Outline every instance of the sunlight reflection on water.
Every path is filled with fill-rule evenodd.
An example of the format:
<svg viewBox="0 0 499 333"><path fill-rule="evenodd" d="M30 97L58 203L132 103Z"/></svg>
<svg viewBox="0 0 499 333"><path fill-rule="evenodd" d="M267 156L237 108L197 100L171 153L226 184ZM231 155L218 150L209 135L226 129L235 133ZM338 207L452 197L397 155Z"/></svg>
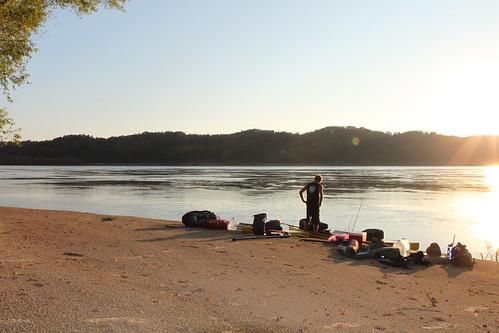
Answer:
<svg viewBox="0 0 499 333"><path fill-rule="evenodd" d="M494 166L483 168L484 175L483 180L485 185L489 187L490 192L481 193L468 199L464 202L465 210L473 226L473 231L487 241L491 243L494 248L499 247L499 167Z"/></svg>

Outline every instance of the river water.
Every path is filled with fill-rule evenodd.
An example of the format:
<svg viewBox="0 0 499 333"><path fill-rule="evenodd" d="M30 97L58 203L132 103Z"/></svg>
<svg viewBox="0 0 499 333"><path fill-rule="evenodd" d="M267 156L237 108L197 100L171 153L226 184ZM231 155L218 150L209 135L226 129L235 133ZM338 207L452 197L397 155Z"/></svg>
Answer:
<svg viewBox="0 0 499 333"><path fill-rule="evenodd" d="M270 167L210 167L95 166L0 166L0 206L56 209L179 220L186 211L209 209L224 218L234 218L241 222L251 223L253 214L267 212L269 219L279 219L285 223L296 224L305 214L305 206L299 199L298 192L303 185L312 180L315 173L320 173L324 176L325 197L321 212L321 220L329 224L332 229L346 229L355 225L355 229L378 228L385 230L385 239L398 239L404 237L421 243L423 250L432 242L438 242L444 251L453 238L466 244L476 258L486 253L486 242L499 247L499 167Z"/></svg>

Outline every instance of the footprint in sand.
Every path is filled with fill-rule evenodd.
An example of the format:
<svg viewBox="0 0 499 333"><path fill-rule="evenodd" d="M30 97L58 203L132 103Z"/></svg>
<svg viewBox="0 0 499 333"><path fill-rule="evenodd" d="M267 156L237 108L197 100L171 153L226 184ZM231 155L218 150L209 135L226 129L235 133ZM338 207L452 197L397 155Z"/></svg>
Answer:
<svg viewBox="0 0 499 333"><path fill-rule="evenodd" d="M452 327L453 326L448 323L441 323L433 325L428 325L422 326L422 329L429 330L442 330L451 329Z"/></svg>
<svg viewBox="0 0 499 333"><path fill-rule="evenodd" d="M338 329L347 328L356 328L361 327L361 325L356 323L340 322L336 323L335 323L329 326L324 326L321 328L328 329Z"/></svg>
<svg viewBox="0 0 499 333"><path fill-rule="evenodd" d="M32 323L32 321L27 319L7 319L5 320L0 320L0 324L27 324Z"/></svg>
<svg viewBox="0 0 499 333"><path fill-rule="evenodd" d="M132 324L142 324L146 322L147 320L139 318L123 317L110 317L106 318L95 318L87 319L86 322L91 323L97 324L109 322L118 322Z"/></svg>
<svg viewBox="0 0 499 333"><path fill-rule="evenodd" d="M464 309L464 311L469 312L474 312L476 313L489 310L489 308L482 306L476 306L472 307L469 307Z"/></svg>

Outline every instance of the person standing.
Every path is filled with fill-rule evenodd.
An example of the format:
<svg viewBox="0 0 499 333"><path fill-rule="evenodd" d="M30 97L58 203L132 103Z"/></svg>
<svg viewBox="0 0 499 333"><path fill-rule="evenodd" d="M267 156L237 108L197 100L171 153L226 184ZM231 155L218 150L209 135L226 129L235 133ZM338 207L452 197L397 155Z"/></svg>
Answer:
<svg viewBox="0 0 499 333"><path fill-rule="evenodd" d="M319 212L323 199L323 193L322 176L318 174L314 176L314 181L305 185L299 192L300 197L302 201L306 204L306 213L307 225L305 226L305 230L312 223L313 231L316 232L319 230L320 216ZM304 198L303 193L307 191L306 200Z"/></svg>

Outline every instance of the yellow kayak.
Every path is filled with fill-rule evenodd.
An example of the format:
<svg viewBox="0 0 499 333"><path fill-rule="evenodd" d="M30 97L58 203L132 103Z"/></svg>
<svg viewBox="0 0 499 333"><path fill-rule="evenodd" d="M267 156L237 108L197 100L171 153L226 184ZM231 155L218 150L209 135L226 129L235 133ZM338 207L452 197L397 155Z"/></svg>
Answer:
<svg viewBox="0 0 499 333"><path fill-rule="evenodd" d="M289 230L286 231L293 237L306 238L310 238L327 239L331 237L331 233L327 232L315 232L307 230L300 229L299 227L291 225L288 225Z"/></svg>

